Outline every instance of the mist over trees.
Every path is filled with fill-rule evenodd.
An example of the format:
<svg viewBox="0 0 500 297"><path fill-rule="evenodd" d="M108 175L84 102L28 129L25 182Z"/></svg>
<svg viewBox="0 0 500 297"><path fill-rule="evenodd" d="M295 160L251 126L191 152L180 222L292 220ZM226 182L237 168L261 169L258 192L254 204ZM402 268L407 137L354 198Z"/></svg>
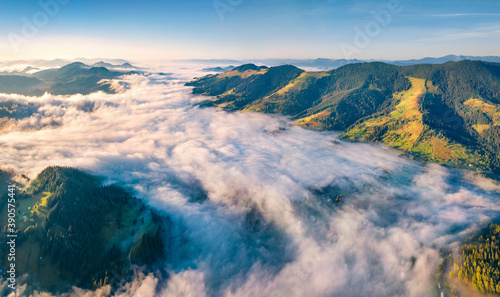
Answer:
<svg viewBox="0 0 500 297"><path fill-rule="evenodd" d="M117 185L101 186L102 180L87 173L68 167L49 167L40 173L27 192L19 192L17 196L19 207L27 213L26 218L18 226L25 228L18 231L18 247L23 250L23 257L29 257L25 265L19 264L19 274L28 273L27 283L38 289L44 288L53 292L63 292L74 286L82 288L94 289L109 284L115 286L123 279L131 275L131 263L148 266L165 257L166 248L162 238L168 237L173 224L170 218L160 215ZM53 274L57 281L47 280L45 274ZM7 246L2 244L1 252L4 256L7 252ZM24 205L32 205L29 210L21 207ZM5 225L2 232L7 232ZM0 261L5 261L5 256Z"/></svg>

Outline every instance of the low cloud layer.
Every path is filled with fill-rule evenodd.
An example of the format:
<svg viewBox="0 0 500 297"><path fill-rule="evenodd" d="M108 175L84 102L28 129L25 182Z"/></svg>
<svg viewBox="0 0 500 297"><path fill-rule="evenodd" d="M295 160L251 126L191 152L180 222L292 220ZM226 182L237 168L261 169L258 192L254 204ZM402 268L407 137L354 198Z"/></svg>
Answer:
<svg viewBox="0 0 500 297"><path fill-rule="evenodd" d="M73 166L107 177L109 183L117 182L132 187L139 196L171 216L189 242L176 243L176 248L164 264L164 271L170 274L168 280L138 273L134 281L117 291L116 296L432 296L439 294L434 275L439 261L438 248L454 245L482 223L498 218L500 209L497 202L500 187L492 181L435 165L425 165L398 157L396 152L380 146L335 141L337 133L315 132L292 126L287 118L253 113L227 113L219 110L197 108L194 104L206 98L191 95L183 83L197 73L184 69L172 75L129 75L113 83L120 93L113 95L98 93L88 95L28 97L0 94L0 104L16 105L16 118L4 124L0 139L0 163L32 178L49 165ZM109 288L96 293L75 289L74 296L96 296L109 294Z"/></svg>

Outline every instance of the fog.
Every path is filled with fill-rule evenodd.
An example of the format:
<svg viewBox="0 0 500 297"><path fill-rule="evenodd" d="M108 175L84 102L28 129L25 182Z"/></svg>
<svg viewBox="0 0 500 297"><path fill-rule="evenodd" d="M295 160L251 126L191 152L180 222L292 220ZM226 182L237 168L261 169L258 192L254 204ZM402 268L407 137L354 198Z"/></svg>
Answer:
<svg viewBox="0 0 500 297"><path fill-rule="evenodd" d="M338 141L338 133L311 131L294 126L286 117L244 112L229 113L211 108L199 108L195 104L208 98L192 95L184 83L193 77L201 75L201 64L191 68L162 68L153 70L172 74L128 75L112 82L117 94L94 93L89 95L29 97L5 94L0 95L0 103L13 109L16 118L4 123L0 135L0 164L33 178L47 166L58 165L80 168L107 178L105 183L118 183L134 190L135 195L171 217L178 227L178 242L161 268L169 277L137 272L134 280L114 292L118 296L439 296L435 275L440 260L438 250L442 247L454 247L472 231L500 216L499 202L500 186L491 180L433 164L425 164L399 157L398 152L376 145ZM112 291L107 287L96 292L74 289L70 296L106 296Z"/></svg>

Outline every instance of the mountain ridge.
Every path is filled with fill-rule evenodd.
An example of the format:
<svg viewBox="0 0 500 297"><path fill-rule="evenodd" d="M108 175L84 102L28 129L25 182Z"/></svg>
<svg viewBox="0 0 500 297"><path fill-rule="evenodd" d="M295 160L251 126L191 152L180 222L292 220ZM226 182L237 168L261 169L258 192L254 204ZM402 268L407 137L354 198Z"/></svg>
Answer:
<svg viewBox="0 0 500 297"><path fill-rule="evenodd" d="M500 63L500 56L478 56L456 55L447 55L440 57L426 57L418 59L400 60L374 59L361 60L359 59L339 59L327 58L305 59L245 59L237 61L235 60L219 60L215 59L211 60L187 60L193 62L199 62L212 64L217 63L230 65L246 64L250 63L255 64L273 66L277 66L289 64L301 68L307 68L319 70L329 70L338 68L350 64L369 62L381 62L401 66L407 66L419 64L440 64L448 62L456 62L464 60L475 60L479 61Z"/></svg>
<svg viewBox="0 0 500 297"><path fill-rule="evenodd" d="M279 66L257 70L258 65L246 65L226 73L205 76L188 83L193 89L193 93L214 96L209 100L202 102L201 106L216 106L229 110L244 110L283 114L291 117L299 125L310 128L344 131L344 137L354 140L379 141L401 150L412 158L417 156L425 160L484 170L499 171L500 167L500 93L500 63L465 60L440 64L424 64L401 66L378 62L368 62L346 65L330 71L309 72L298 69L290 76L291 66ZM266 81L275 81L273 87Z"/></svg>
<svg viewBox="0 0 500 297"><path fill-rule="evenodd" d="M14 93L24 95L33 95L40 96L47 92L56 95L88 94L93 92L102 91L108 93L115 93L111 87L110 83L105 81L111 79L133 72L122 72L110 70L101 66L88 65L81 62L75 62L66 65L60 68L55 68L43 70L30 74L25 72L14 75L0 75L0 93Z"/></svg>

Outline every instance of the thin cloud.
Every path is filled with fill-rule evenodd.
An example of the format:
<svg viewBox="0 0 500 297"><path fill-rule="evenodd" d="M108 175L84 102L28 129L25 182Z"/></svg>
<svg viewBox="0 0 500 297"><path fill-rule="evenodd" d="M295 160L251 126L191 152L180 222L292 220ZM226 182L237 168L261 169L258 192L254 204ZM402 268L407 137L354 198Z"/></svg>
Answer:
<svg viewBox="0 0 500 297"><path fill-rule="evenodd" d="M404 16L426 17L439 17L444 18L463 17L468 17L487 16L500 16L500 14L496 13L451 13L447 14L405 14Z"/></svg>
<svg viewBox="0 0 500 297"><path fill-rule="evenodd" d="M454 29L442 30L435 32L429 33L430 37L416 40L416 41L435 42L457 41L460 40L473 39L486 38L493 37L500 34L500 26L491 26L489 27L483 27L468 29L469 30L464 29L460 30Z"/></svg>

